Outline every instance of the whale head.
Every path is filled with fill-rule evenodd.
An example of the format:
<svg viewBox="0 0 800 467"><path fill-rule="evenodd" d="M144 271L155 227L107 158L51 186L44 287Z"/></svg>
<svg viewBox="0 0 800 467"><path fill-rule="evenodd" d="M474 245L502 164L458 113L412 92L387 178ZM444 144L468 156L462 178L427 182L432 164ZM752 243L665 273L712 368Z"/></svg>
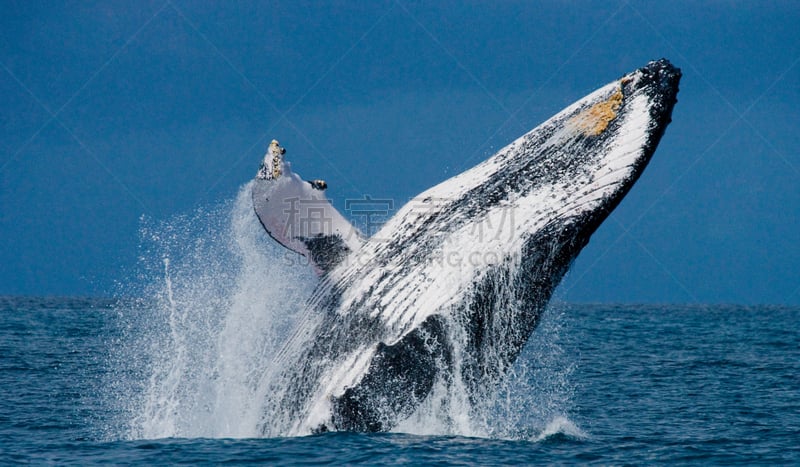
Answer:
<svg viewBox="0 0 800 467"><path fill-rule="evenodd" d="M338 312L345 314L364 308L373 316L384 315L386 324L401 334L419 324L426 316L418 308L443 310L462 303L463 293L481 283L495 271L536 269L537 278L546 270L551 290L595 230L631 188L651 158L668 123L676 100L680 71L663 59L634 71L584 97L473 168L423 192L406 204L370 241L331 273L326 283L346 285ZM539 288L544 285L541 278L536 281L536 302L546 302L550 295ZM362 280L368 288L356 286Z"/></svg>
<svg viewBox="0 0 800 467"><path fill-rule="evenodd" d="M279 403L298 407L293 432L300 433L316 429L385 430L409 415L430 394L435 382L466 388L473 405L477 405L514 362L537 323L556 286L593 233L633 186L652 156L671 118L681 72L663 59L625 75L582 98L476 166L421 193L404 206L378 232L326 273L307 306L320 316L314 327L301 332L311 342L295 355L296 365L287 372L292 388Z"/></svg>

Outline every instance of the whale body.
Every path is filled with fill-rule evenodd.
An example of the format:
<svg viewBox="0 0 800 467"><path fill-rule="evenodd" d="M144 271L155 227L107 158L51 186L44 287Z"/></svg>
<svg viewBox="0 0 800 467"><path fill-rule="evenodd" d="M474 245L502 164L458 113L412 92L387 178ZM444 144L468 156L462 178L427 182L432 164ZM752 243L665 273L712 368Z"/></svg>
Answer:
<svg viewBox="0 0 800 467"><path fill-rule="evenodd" d="M594 91L472 168L425 191L401 208L373 237L366 238L348 223L324 197L324 183L308 182L293 174L278 143L274 141L252 188L255 211L267 231L283 245L307 257L321 276L299 325L273 365L262 428L266 435L297 435L330 430L387 431L414 413L436 387L461 387L476 406L508 372L536 326L554 290L591 235L628 192L650 160L670 120L682 73L664 59L652 62Z"/></svg>

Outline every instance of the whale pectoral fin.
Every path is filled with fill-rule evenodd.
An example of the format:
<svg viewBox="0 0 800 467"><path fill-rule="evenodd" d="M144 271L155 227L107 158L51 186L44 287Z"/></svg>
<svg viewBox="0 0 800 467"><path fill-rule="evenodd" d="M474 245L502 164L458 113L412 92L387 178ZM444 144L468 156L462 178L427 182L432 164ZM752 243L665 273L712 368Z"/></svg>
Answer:
<svg viewBox="0 0 800 467"><path fill-rule="evenodd" d="M421 401L429 396L438 375L448 375L449 371L441 371L441 367L452 365L452 353L446 338L444 319L439 315L432 315L392 346L380 342L365 377L354 387L347 388L342 396L332 398L333 416L333 426L338 430L370 432L388 431L398 422L412 415Z"/></svg>
<svg viewBox="0 0 800 467"><path fill-rule="evenodd" d="M306 257L320 275L338 265L349 254L360 248L364 241L360 232L341 215L326 197L323 190L300 178L285 165L283 174L279 178L273 179L255 178L251 189L254 207L257 217L268 234L283 246Z"/></svg>

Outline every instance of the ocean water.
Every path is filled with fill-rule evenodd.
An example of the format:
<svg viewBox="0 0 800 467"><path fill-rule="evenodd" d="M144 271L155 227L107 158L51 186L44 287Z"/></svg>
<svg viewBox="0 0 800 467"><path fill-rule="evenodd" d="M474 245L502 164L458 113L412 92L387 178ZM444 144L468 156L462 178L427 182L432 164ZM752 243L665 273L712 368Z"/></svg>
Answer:
<svg viewBox="0 0 800 467"><path fill-rule="evenodd" d="M549 391L557 394L520 394L510 396L553 404L532 418L518 417L514 433L503 436L473 437L450 434L365 434L335 433L293 438L260 438L170 437L145 440L131 428L137 414L129 412L137 396L133 388L114 387L113 380L138 370L119 361L124 333L131 331L117 301L96 299L3 297L0 306L0 463L22 462L62 464L119 463L269 463L290 464L361 463L418 464L595 463L604 464L670 462L745 464L800 464L800 308L771 307L642 305L553 305L521 359L554 368L533 368L524 377L557 377L558 383L527 382L511 390ZM153 375L127 375L129 380Z"/></svg>
<svg viewBox="0 0 800 467"><path fill-rule="evenodd" d="M389 434L330 433L300 437L265 437L267 392L283 342L303 322L301 308L317 280L311 270L267 238L253 213L246 186L233 201L166 221L142 220L141 263L111 299L0 296L0 463L73 464L271 463L276 464L497 464L548 463L647 464L665 462L727 464L800 464L800 308L776 307L645 305L577 305L553 302L507 380L478 412L453 413L454 403L446 410L432 398Z"/></svg>

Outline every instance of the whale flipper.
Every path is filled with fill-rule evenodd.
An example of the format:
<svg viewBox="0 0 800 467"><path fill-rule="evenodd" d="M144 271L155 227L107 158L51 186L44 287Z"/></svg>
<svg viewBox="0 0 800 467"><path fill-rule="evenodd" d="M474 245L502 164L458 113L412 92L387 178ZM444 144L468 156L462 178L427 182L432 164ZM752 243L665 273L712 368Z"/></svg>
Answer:
<svg viewBox="0 0 800 467"><path fill-rule="evenodd" d="M348 254L360 248L363 242L361 233L344 218L334 207L325 195L326 183L322 180L305 181L292 171L289 162L284 160L285 149L281 147L277 141L273 140L270 145L251 188L254 209L262 225L272 238L288 249L305 256L319 274L329 271L345 258Z"/></svg>

